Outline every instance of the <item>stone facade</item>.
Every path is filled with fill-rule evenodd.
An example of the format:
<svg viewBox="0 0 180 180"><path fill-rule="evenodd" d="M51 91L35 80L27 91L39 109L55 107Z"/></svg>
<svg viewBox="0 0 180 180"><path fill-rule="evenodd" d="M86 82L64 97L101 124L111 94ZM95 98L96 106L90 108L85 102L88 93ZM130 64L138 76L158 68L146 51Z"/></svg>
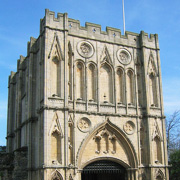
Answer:
<svg viewBox="0 0 180 180"><path fill-rule="evenodd" d="M8 127L7 130L7 153L13 153L16 160L20 155L14 152L18 149L27 147L27 164L22 162L22 166L27 168L28 175L21 175L28 180L80 180L84 169L90 164L101 160L105 160L109 162L115 162L120 165L125 169L125 175L124 180L168 180L168 170L165 129L161 80L161 74L158 36L150 34L150 37L143 31L139 34L128 32L123 36L120 30L108 27L106 28L106 32L102 31L100 25L90 23L86 23L85 27L81 27L79 21L68 18L67 14L58 13L56 18L54 12L46 10L45 15L40 24L40 36L36 39L32 37L28 45L26 57L20 56L17 65L17 73L11 72L9 79ZM15 165L12 174L19 168Z"/></svg>

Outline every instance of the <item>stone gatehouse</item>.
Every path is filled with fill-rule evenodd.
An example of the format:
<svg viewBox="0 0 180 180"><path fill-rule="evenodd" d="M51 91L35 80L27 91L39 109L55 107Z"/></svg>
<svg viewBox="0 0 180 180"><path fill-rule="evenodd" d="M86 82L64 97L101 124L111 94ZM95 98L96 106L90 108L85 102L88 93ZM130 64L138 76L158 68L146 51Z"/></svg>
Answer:
<svg viewBox="0 0 180 180"><path fill-rule="evenodd" d="M17 72L11 72L9 80L8 120L7 137L7 152L13 155L14 159L21 159L20 155L25 147L25 156L28 162L21 164L23 169L26 164L27 175L18 176L19 180L107 180L112 179L117 180L168 180L168 170L165 129L161 80L161 72L158 37L156 33L149 35L143 31L139 34L127 32L123 36L119 29L108 27L103 32L100 25L90 23L86 23L85 27L81 27L78 20L70 19L67 14L58 13L56 18L54 13L46 9L45 16L40 23L40 34L37 39L31 38L28 44L26 57L21 56L17 63ZM16 167L16 163L12 169L12 180Z"/></svg>

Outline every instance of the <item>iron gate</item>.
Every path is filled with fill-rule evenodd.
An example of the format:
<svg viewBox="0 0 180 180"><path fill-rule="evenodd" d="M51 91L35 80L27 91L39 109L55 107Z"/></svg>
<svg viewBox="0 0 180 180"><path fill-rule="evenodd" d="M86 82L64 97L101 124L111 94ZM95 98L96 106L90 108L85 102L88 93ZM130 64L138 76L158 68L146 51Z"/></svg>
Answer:
<svg viewBox="0 0 180 180"><path fill-rule="evenodd" d="M82 177L82 180L125 180L126 173L126 169L124 167L117 163L112 161L104 160L101 160L91 163L88 165L83 169L81 177Z"/></svg>

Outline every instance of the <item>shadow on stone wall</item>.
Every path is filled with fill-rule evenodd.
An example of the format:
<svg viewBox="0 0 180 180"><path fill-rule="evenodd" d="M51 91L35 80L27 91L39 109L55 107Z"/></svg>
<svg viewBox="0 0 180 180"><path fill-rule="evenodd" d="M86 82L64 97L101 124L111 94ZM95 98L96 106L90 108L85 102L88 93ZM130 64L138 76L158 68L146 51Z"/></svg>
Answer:
<svg viewBox="0 0 180 180"><path fill-rule="evenodd" d="M28 176L27 165L27 149L28 151L27 147L24 147L17 150L12 153L7 153L3 151L0 152L0 180L27 180Z"/></svg>

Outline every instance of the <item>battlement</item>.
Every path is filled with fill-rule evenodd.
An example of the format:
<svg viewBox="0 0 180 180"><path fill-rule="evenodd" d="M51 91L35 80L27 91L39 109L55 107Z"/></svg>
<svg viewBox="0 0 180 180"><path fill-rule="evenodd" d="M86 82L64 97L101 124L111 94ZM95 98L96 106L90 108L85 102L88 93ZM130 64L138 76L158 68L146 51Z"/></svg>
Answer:
<svg viewBox="0 0 180 180"><path fill-rule="evenodd" d="M45 11L45 15L44 19L41 20L41 25L40 32L42 33L46 27L47 28L57 31L68 31L68 35L91 39L95 40L108 42L112 43L121 44L134 47L139 47L139 48L143 46L155 49L159 49L158 38L157 34L151 34L149 35L143 31L140 32L140 34L127 31L125 33L123 36L120 29L118 29L110 27L106 27L106 31L102 31L101 26L102 25L87 22L86 21L85 26L81 26L79 20L68 18L68 14L66 13L57 13L57 15L55 18L55 12L49 11L47 8Z"/></svg>

